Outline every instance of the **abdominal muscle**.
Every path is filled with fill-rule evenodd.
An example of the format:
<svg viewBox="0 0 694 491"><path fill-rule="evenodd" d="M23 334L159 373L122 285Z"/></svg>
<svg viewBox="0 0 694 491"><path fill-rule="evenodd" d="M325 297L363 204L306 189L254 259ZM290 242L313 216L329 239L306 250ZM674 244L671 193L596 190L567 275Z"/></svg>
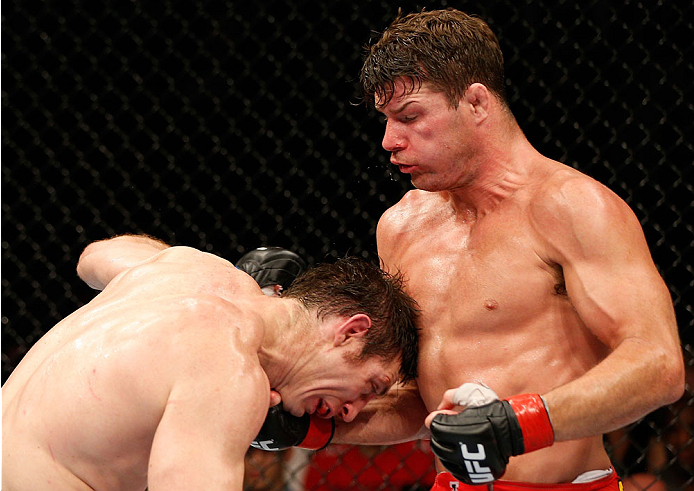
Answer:
<svg viewBox="0 0 694 491"><path fill-rule="evenodd" d="M457 327L458 334L440 335L450 328L440 325L429 326L422 330L418 384L422 399L429 412L436 410L446 390L457 387L466 382L482 383L491 388L501 399L525 393L545 393L580 376L604 356L604 346L594 338L573 318L574 325L555 326L549 331L533 324L547 324L547 319L539 318L527 323L518 323L511 329L502 327L495 322L485 325L483 317L470 322L469 329ZM511 458L502 479L521 482L551 483L570 482L583 472L609 468L611 464L603 446L602 435L589 438L556 443L550 447ZM437 470L445 470L437 461Z"/></svg>

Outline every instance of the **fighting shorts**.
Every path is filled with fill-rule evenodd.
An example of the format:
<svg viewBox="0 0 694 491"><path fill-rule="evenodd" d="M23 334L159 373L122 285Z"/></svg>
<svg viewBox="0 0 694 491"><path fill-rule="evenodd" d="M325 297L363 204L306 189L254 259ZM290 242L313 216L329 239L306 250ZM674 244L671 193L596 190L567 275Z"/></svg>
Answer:
<svg viewBox="0 0 694 491"><path fill-rule="evenodd" d="M623 491L622 483L614 469L611 474L591 482L550 484L546 483L528 483L498 480L493 483L493 491L547 490L582 491L612 490L619 491ZM430 491L486 491L488 485L480 485L474 486L465 484L458 481L448 472L441 472L437 476L434 484Z"/></svg>

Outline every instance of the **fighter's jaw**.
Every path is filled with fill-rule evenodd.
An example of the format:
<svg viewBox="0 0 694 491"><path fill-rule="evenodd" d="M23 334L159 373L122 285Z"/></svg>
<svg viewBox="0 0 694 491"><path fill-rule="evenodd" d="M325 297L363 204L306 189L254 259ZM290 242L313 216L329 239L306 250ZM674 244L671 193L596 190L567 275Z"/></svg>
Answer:
<svg viewBox="0 0 694 491"><path fill-rule="evenodd" d="M320 417L325 418L333 417L336 413L332 406L324 398L318 397L313 399L311 403L304 406L293 407L289 407L285 403L285 409L289 411L293 415L299 417L303 416L305 414L315 414Z"/></svg>

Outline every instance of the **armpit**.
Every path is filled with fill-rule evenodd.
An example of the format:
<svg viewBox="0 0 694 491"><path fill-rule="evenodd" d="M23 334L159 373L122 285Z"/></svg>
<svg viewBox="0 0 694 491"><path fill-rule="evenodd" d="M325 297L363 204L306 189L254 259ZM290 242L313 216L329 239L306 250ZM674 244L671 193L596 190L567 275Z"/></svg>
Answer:
<svg viewBox="0 0 694 491"><path fill-rule="evenodd" d="M555 279L554 290L554 295L567 296L567 292L566 287L565 280L563 272L563 268L560 265L556 264L552 266Z"/></svg>

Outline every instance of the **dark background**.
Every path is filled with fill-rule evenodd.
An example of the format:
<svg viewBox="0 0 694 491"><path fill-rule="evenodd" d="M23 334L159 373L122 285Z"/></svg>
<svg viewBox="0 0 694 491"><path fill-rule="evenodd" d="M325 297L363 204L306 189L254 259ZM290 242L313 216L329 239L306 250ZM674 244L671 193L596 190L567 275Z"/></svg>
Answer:
<svg viewBox="0 0 694 491"><path fill-rule="evenodd" d="M384 127L376 114L359 102L357 82L364 45L389 23L400 5L405 12L453 6L484 17L498 36L506 59L508 96L512 110L529 139L541 153L575 167L609 186L629 203L641 221L656 264L672 291L687 364L694 365L693 256L694 228L693 68L694 10L690 1L537 1L491 0L483 2L329 2L289 1L74 2L7 1L2 11L2 382L32 344L56 322L93 297L94 292L80 282L74 271L80 251L91 241L123 233L147 233L174 245L194 246L233 260L261 244L292 248L313 263L352 253L376 261L375 226L380 214L410 188L409 180L389 170L388 154L379 147ZM678 419L673 410L663 419L645 422L648 443Z"/></svg>

